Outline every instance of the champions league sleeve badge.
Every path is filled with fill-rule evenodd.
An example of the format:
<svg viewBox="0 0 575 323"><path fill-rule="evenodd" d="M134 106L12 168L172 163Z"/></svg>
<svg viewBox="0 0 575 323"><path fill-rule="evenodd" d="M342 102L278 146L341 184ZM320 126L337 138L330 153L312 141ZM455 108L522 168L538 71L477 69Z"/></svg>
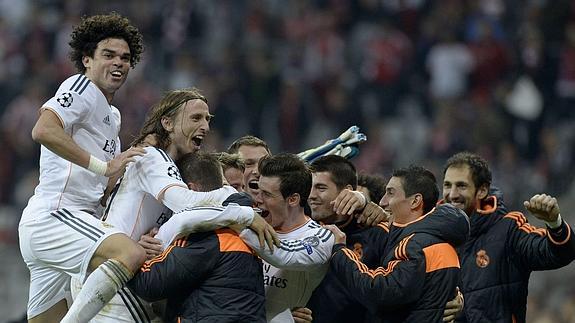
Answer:
<svg viewBox="0 0 575 323"><path fill-rule="evenodd" d="M72 94L68 92L64 92L66 93L62 93L57 99L57 101L62 107L66 108L72 105L73 99Z"/></svg>
<svg viewBox="0 0 575 323"><path fill-rule="evenodd" d="M316 236L311 236L303 239L302 242L303 245L306 250L306 251L310 256L313 252L313 247L317 247L318 246L320 242L318 237Z"/></svg>

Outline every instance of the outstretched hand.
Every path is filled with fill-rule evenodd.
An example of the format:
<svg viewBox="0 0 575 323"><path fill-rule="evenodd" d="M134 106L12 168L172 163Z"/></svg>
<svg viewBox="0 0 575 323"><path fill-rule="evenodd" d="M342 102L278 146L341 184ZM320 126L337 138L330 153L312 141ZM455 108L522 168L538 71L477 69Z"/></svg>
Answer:
<svg viewBox="0 0 575 323"><path fill-rule="evenodd" d="M559 215L560 211L557 199L549 195L545 194L536 194L528 201L524 201L524 205L528 211L532 213L535 217L546 222L555 222Z"/></svg>
<svg viewBox="0 0 575 323"><path fill-rule="evenodd" d="M147 152L143 148L139 147L131 147L107 163L107 168L105 174L106 177L111 177L118 174L123 173L128 163L135 161L134 157L143 155Z"/></svg>

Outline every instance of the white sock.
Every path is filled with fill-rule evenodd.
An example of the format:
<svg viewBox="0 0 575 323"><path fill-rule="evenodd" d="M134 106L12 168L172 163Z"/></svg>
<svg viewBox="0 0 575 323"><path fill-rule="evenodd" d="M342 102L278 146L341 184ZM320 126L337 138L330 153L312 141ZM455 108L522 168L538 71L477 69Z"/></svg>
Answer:
<svg viewBox="0 0 575 323"><path fill-rule="evenodd" d="M92 272L88 277L67 313L61 322L72 323L88 322L110 301L120 288L121 288L132 278L134 274L120 262L113 259L109 259Z"/></svg>

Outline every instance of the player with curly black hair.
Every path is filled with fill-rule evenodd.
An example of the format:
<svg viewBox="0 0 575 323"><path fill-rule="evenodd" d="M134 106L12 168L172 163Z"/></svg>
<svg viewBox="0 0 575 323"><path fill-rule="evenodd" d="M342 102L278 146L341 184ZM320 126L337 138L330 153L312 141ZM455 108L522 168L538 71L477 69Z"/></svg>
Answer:
<svg viewBox="0 0 575 323"><path fill-rule="evenodd" d="M32 132L33 139L41 144L40 179L34 195L23 212L19 227L20 249L31 275L28 309L28 320L32 322L88 322L132 276L145 260L145 251L129 237L98 219L101 212L100 201L109 182L114 182L113 178L124 171L126 165L144 152L142 148L131 149L121 153L119 140L120 112L111 103L115 93L125 82L130 68L136 65L143 50L141 33L125 17L113 13L82 18L71 34L71 58L79 72L63 82L54 96L41 107L39 118ZM85 281L84 287L68 311L66 301L70 288L69 284L71 275Z"/></svg>

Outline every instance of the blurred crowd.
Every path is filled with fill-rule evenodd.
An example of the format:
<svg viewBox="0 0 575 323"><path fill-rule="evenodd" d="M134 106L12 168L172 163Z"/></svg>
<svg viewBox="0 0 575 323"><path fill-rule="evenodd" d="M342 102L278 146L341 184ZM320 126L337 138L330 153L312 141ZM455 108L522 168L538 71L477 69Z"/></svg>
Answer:
<svg viewBox="0 0 575 323"><path fill-rule="evenodd" d="M214 117L205 150L221 150L239 136L250 133L265 139L275 151L298 152L324 142L355 124L369 137L354 161L359 171L387 175L395 167L418 162L440 173L446 158L459 150L471 150L484 156L493 168L494 184L503 190L507 204L522 211L522 200L542 191L561 197L572 189L575 150L575 2L563 0L306 0L203 0L185 1L135 0L113 1L0 0L0 147L0 240L16 244L14 231L21 211L37 181L39 146L31 141L30 132L37 118L37 109L54 93L59 83L75 71L67 56L69 33L82 15L116 11L130 18L145 36L145 55L113 102L122 112L122 142L125 149L140 127L146 113L165 90L195 86L204 91ZM573 264L559 274L545 273L534 278L528 316L530 322L575 322L575 284L560 284L566 276L573 277ZM548 289L547 282L562 288ZM575 217L564 215L573 224Z"/></svg>

